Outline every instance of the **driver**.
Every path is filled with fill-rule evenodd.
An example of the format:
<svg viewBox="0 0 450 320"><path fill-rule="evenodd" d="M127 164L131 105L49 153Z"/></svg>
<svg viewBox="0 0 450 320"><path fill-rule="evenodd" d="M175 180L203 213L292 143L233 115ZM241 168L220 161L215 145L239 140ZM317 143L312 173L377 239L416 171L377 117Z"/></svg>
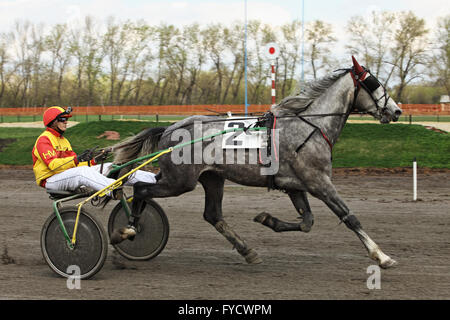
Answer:
<svg viewBox="0 0 450 320"><path fill-rule="evenodd" d="M58 106L54 106L47 109L44 113L43 120L46 130L38 137L32 150L33 168L37 185L45 188L50 191L73 191L82 186L98 191L112 184L115 180L107 177L100 173L100 169L101 165L97 164L93 156L93 152L86 151L78 155L73 151L70 142L62 135L66 132L68 118L72 117L71 113L72 109L69 107L65 110ZM150 183L156 183L155 174L146 171L139 170L129 177L126 185L132 185L139 181ZM115 199L120 198L120 192L115 192L121 189L115 189L110 196ZM105 172L107 172L112 163L105 163ZM106 159L106 152L100 156L100 160Z"/></svg>

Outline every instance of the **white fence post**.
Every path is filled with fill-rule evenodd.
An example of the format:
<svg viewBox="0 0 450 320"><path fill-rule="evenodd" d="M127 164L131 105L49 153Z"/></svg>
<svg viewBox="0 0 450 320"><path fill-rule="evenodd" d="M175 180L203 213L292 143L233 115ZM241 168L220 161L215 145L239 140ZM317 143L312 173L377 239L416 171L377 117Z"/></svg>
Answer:
<svg viewBox="0 0 450 320"><path fill-rule="evenodd" d="M417 165L416 158L414 158L413 165L413 200L416 201L417 199Z"/></svg>

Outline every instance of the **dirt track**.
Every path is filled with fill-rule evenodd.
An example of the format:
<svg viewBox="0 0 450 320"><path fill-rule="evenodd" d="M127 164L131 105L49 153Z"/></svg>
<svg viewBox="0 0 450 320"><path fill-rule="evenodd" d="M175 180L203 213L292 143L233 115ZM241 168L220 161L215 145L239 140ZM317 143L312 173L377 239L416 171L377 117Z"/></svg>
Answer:
<svg viewBox="0 0 450 320"><path fill-rule="evenodd" d="M224 213L226 221L257 251L264 262L259 265L248 265L221 235L202 218L203 204L203 191L200 186L194 191L174 199L156 199L166 212L170 222L171 232L166 248L157 258L146 262L131 262L115 254L111 246L105 266L93 279L81 281L81 290L68 290L66 280L55 275L44 262L40 251L39 238L41 227L51 211L51 203L43 190L33 184L32 170L4 170L0 171L0 255L0 299L272 299L450 299L450 173L446 171L430 174L418 174L419 201L412 202L412 179L409 173L395 174L390 173L363 175L350 171L346 174L335 174L334 181L346 203L359 218L368 234L377 242L384 251L400 263L396 268L381 271L381 290L369 290L366 285L368 266L372 264L362 244L352 232L348 230L324 204L310 197L311 206L315 217L314 229L308 234L297 232L278 234L251 220L260 212L267 211L284 220L295 220L297 215L287 196L280 192L230 185L225 188ZM102 211L94 208L106 226L108 210ZM106 209L111 209L114 204L110 203Z"/></svg>

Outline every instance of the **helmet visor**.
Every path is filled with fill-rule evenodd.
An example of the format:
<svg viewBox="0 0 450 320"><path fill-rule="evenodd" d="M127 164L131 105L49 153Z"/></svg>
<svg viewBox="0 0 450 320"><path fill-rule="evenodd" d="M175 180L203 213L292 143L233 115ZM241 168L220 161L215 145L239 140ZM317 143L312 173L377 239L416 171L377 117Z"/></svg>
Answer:
<svg viewBox="0 0 450 320"><path fill-rule="evenodd" d="M64 117L66 118L71 117L73 116L69 114L72 112L72 107L69 106L65 111L60 114L59 114L57 118L61 118Z"/></svg>

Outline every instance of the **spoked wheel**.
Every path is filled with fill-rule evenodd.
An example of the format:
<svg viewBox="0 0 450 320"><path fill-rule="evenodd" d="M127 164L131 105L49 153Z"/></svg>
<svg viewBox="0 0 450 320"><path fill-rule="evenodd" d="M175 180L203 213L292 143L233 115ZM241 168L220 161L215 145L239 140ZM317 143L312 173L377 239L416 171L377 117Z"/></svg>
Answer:
<svg viewBox="0 0 450 320"><path fill-rule="evenodd" d="M157 256L164 248L168 240L169 232L169 222L162 208L154 200L147 200L140 217L137 229L137 233L133 240L126 240L113 246L121 255L130 260L148 260ZM110 236L114 230L128 225L128 218L120 201L113 209L109 218L108 227L108 232Z"/></svg>
<svg viewBox="0 0 450 320"><path fill-rule="evenodd" d="M78 276L82 279L88 279L97 273L102 267L107 256L108 245L106 232L97 218L86 211L82 209L80 213L75 245L72 249L66 239L56 215L52 214L46 221L41 232L41 248L44 259L52 270L63 277ZM60 216L70 238L72 238L78 209L77 207L68 207L60 210Z"/></svg>

